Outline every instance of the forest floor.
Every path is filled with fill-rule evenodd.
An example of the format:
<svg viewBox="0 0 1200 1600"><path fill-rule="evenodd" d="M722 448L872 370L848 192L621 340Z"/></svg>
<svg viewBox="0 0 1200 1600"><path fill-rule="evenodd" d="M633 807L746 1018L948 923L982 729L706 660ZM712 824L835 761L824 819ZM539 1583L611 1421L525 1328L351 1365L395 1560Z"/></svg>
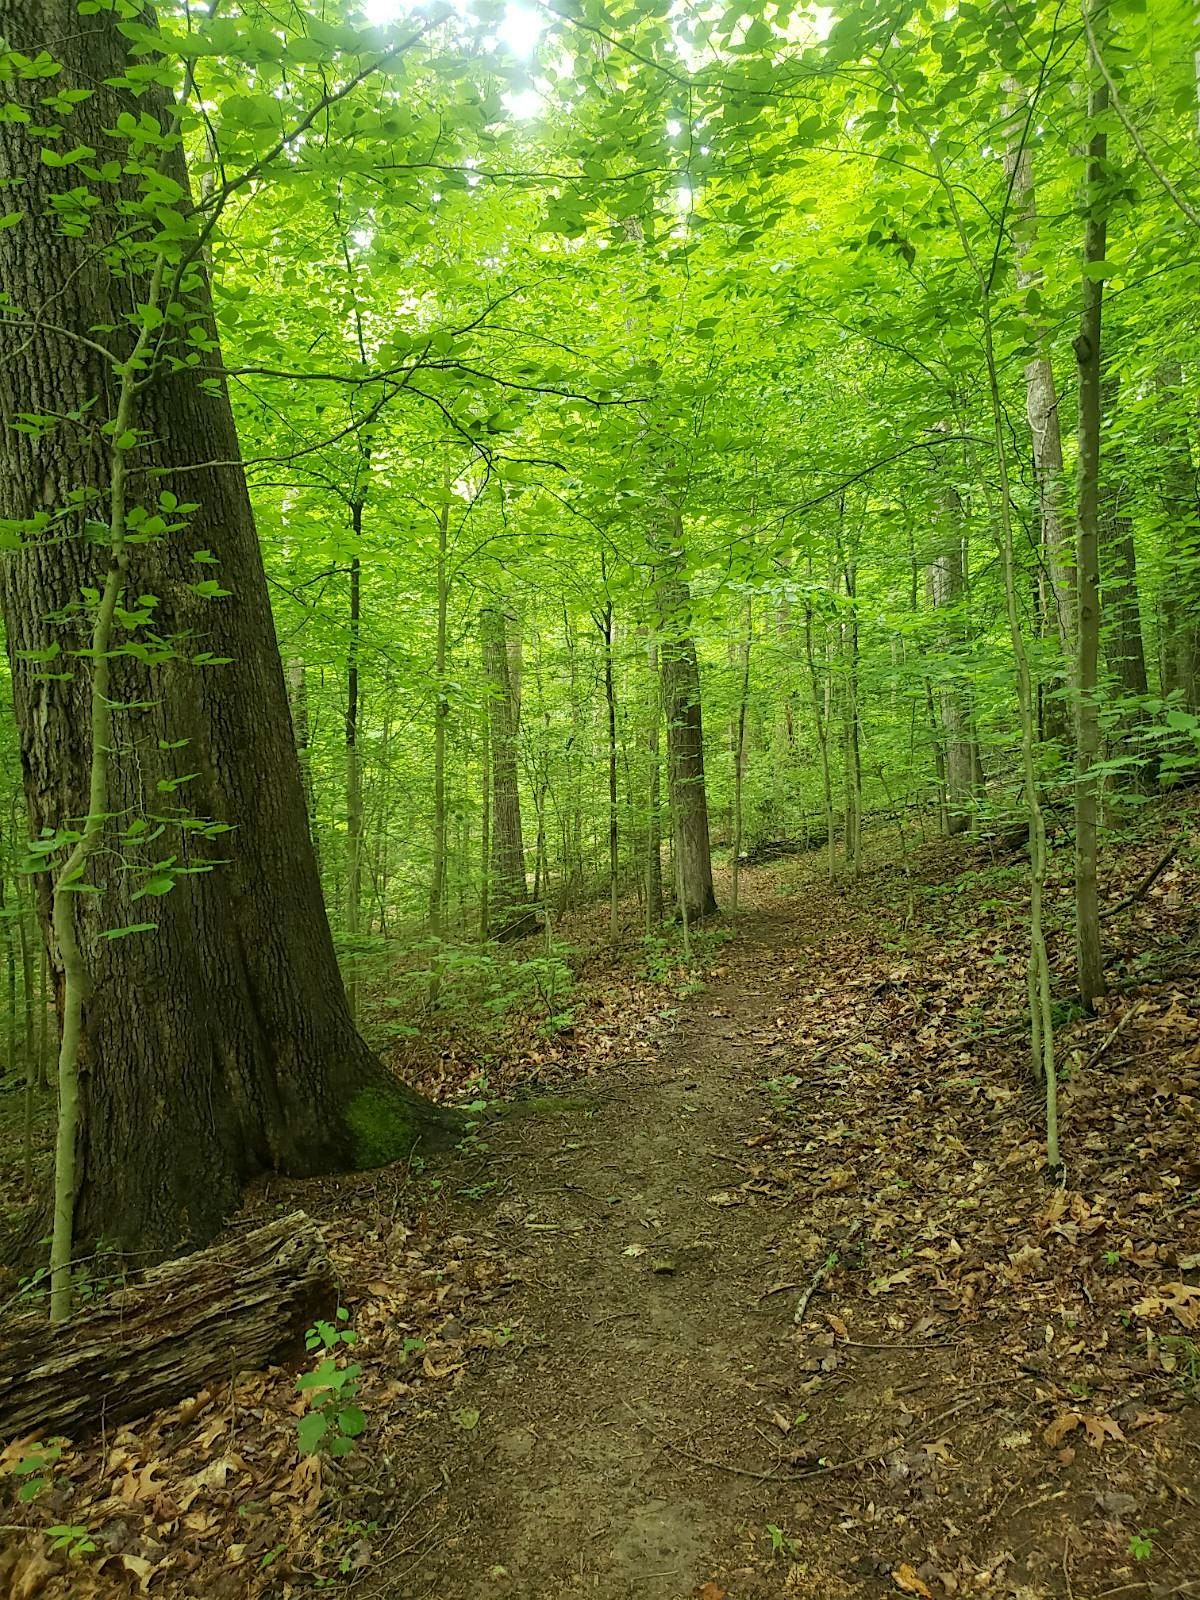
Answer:
<svg viewBox="0 0 1200 1600"><path fill-rule="evenodd" d="M328 1590L370 1600L768 1600L980 1595L1016 1600L1159 1600L1200 1590L1200 821L1194 804L1156 812L1104 886L1117 906L1175 837L1179 854L1145 895L1106 922L1115 992L1095 1020L1060 1012L1065 1183L1049 1182L1043 1160L1040 1096L1028 1082L1021 1029L1023 861L962 843L915 847L903 867L873 862L857 884L826 884L817 856L748 874L732 939L709 945L700 971L639 979L594 957L569 1037L543 1041L531 1027L491 1072L507 1087L523 1076L544 1093L518 1113L492 1119L450 1165L263 1189L249 1214L302 1205L324 1225L359 1341L367 1430L356 1453L337 1463L296 1456L294 1372L258 1373L60 1459L57 1483L17 1517L86 1527L97 1548L74 1563L16 1535L0 1561L0 1595L289 1596ZM1053 934L1061 991L1069 993L1069 850L1054 853Z"/></svg>

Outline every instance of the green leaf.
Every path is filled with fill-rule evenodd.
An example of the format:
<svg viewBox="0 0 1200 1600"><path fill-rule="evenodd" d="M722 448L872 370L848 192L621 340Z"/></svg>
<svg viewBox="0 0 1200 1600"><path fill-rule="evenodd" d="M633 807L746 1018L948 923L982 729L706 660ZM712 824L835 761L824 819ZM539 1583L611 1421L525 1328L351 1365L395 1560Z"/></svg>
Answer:
<svg viewBox="0 0 1200 1600"><path fill-rule="evenodd" d="M366 1416L358 1406L348 1406L338 1411L336 1420L338 1426L342 1433L351 1438L356 1437L362 1433L366 1426Z"/></svg>
<svg viewBox="0 0 1200 1600"><path fill-rule="evenodd" d="M120 927L103 931L101 937L111 941L144 932L157 931L159 925L154 923L140 923L127 925Z"/></svg>
<svg viewBox="0 0 1200 1600"><path fill-rule="evenodd" d="M298 1443L301 1454L310 1455L318 1451L329 1429L328 1420L320 1410L311 1410L301 1417L296 1424Z"/></svg>
<svg viewBox="0 0 1200 1600"><path fill-rule="evenodd" d="M157 897L167 894L174 886L175 880L172 875L156 875L146 881L134 897L153 896Z"/></svg>

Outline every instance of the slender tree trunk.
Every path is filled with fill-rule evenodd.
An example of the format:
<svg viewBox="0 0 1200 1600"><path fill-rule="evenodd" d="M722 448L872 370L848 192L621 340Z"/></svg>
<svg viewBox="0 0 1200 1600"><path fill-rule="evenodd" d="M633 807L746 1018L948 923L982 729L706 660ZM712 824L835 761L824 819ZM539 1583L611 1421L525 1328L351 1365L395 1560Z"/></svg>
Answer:
<svg viewBox="0 0 1200 1600"><path fill-rule="evenodd" d="M740 859L743 835L743 790L747 759L747 712L749 698L753 618L752 599L747 598L745 632L740 650L741 664L740 688L735 727L734 756L734 796L731 901L731 908L735 913L738 908Z"/></svg>
<svg viewBox="0 0 1200 1600"><path fill-rule="evenodd" d="M1041 607L1045 634L1057 640L1064 657L1069 657L1074 614L1073 565L1058 400L1046 329L1039 319L1036 353L1025 366L1026 406L1032 441L1041 526L1039 576ZM1040 288L1043 272L1034 264L1038 225L1031 150L1026 135L1027 108L1024 97L1011 79L1007 87L1013 98L1010 110L1011 132L1004 165L1012 186L1017 284L1024 290ZM1051 730L1059 736L1066 731L1061 713L1051 712Z"/></svg>
<svg viewBox="0 0 1200 1600"><path fill-rule="evenodd" d="M320 851L315 792L313 782L310 743L309 713L306 670L303 658L297 656L291 658L288 664L288 689L293 731L311 840L319 869L320 863Z"/></svg>
<svg viewBox="0 0 1200 1600"><path fill-rule="evenodd" d="M48 952L43 938L38 937L38 1028L37 1051L37 1088L45 1092L49 1087L49 1063L50 1055L49 1020L52 1003L50 984Z"/></svg>
<svg viewBox="0 0 1200 1600"><path fill-rule="evenodd" d="M507 637L506 617L501 609L490 606L481 615L481 636L489 698L492 789L491 849L492 913L499 916L527 905L528 892L522 832L517 758L519 734L519 675L513 673L514 655Z"/></svg>
<svg viewBox="0 0 1200 1600"><path fill-rule="evenodd" d="M662 715L662 705L658 681L659 669L657 644L652 636L647 643L647 659L652 685L646 743L648 771L646 855L645 860L646 887L645 902L648 936L664 921L664 903L662 861L661 773L659 730Z"/></svg>
<svg viewBox="0 0 1200 1600"><path fill-rule="evenodd" d="M699 664L690 629L690 593L682 572L682 527L676 517L674 549L659 558L655 587L662 635L660 654L667 728L667 762L675 850L678 860L676 877L685 901L678 911L690 923L717 912L712 875L705 778Z"/></svg>
<svg viewBox="0 0 1200 1600"><path fill-rule="evenodd" d="M1177 695L1185 710L1200 711L1200 499L1187 428L1182 369L1177 361L1164 362L1155 379L1161 417L1155 429L1159 453L1158 478L1164 544L1170 556L1169 579L1164 586L1163 693Z"/></svg>
<svg viewBox="0 0 1200 1600"><path fill-rule="evenodd" d="M844 848L846 863L853 875L857 877L861 870L862 838L862 785L859 692L859 647L856 593L856 562L849 558L844 564L844 580L851 613L843 627L843 640L846 662L846 677L843 704L845 755L844 770L846 813Z"/></svg>
<svg viewBox="0 0 1200 1600"><path fill-rule="evenodd" d="M86 987L78 1018L79 1107L72 1227L77 1252L100 1236L120 1247L163 1253L210 1238L239 1203L243 1181L265 1170L307 1175L407 1156L416 1140L456 1123L393 1080L354 1030L340 982L308 829L285 686L231 409L222 384L189 368L181 345L177 364L153 369L136 397L137 442L125 451L133 503L155 507L163 490L197 509L175 515L183 530L130 547L124 589L157 596L154 631L166 639L201 639L214 665L194 667L188 658L153 666L126 654L111 659L112 759L99 815L100 843L84 870L93 893L66 895L61 920L78 950ZM137 214L142 177L131 171L94 212L86 238L64 234L54 196L84 180L46 165L22 123L0 121L0 183L22 193L22 222L0 233L0 273L11 307L0 330L0 412L76 412L87 421L48 435L7 433L0 515L24 523L45 509L55 520L0 563L0 585L32 837L98 814L91 802L94 661L86 656L93 618L79 612L80 593L104 585L111 558L82 525L111 494L112 440L101 428L115 419L120 367L134 346L131 311L147 300L146 278L122 254L131 218L110 208L114 196ZM4 30L10 46L32 56L49 44L62 65L54 88L89 90L72 115L71 137L97 151L96 164L129 159L119 120L168 116L158 88L124 89L130 60L116 12L80 19L73 0L6 0ZM179 290L200 318L213 365L221 365L201 267L184 270ZM211 550L225 597L198 595L194 550ZM8 94L42 122L45 80L15 80ZM170 892L137 898L171 854L188 862ZM188 832L153 844L146 818L177 812ZM163 173L187 192L181 150L168 147ZM51 879L36 880L43 929L50 925ZM29 653L61 649L53 678ZM108 930L148 922L154 931L109 940ZM56 983L64 990L64 942L55 931ZM38 318L45 294L53 294L54 317Z"/></svg>
<svg viewBox="0 0 1200 1600"><path fill-rule="evenodd" d="M1149 685L1141 617L1133 526L1124 506L1128 496L1123 449L1113 426L1120 395L1120 378L1110 365L1102 363L1101 392L1101 433L1107 444L1099 492L1098 520L1101 585L1102 644L1109 672L1118 681L1123 704L1117 726L1110 735L1110 754L1125 756L1131 763L1117 783L1126 788L1146 788L1153 783L1155 768L1142 739Z"/></svg>
<svg viewBox="0 0 1200 1600"><path fill-rule="evenodd" d="M978 767L969 688L959 663L952 660L945 669L949 682L938 691L937 699L944 736L944 760L947 786L946 807L949 834L955 835L971 829ZM965 589L965 566L962 527L962 504L957 488L947 484L941 494L938 520L940 549L928 569L927 589L930 606L943 614L942 649L949 657L958 653L964 641L963 609Z"/></svg>
<svg viewBox="0 0 1200 1600"><path fill-rule="evenodd" d="M1087 199L1081 325L1075 344L1079 375L1078 463L1076 559L1076 659L1075 870L1077 981L1084 1006L1090 1011L1105 989L1100 933L1097 877L1099 778L1094 770L1101 749L1098 704L1100 633L1101 396L1103 283L1087 269L1105 258L1107 227L1103 189L1107 182L1107 139L1100 122L1108 106L1108 91L1102 75L1092 67L1088 108L1091 131L1088 148ZM1093 18L1098 19L1104 7L1088 0Z"/></svg>
<svg viewBox="0 0 1200 1600"><path fill-rule="evenodd" d="M805 643L815 730L820 758L827 869L828 876L832 881L836 874L835 833L832 779L830 755L828 707L823 702L822 685L815 657L813 633L813 605L810 597L805 603Z"/></svg>
<svg viewBox="0 0 1200 1600"><path fill-rule="evenodd" d="M479 941L486 944L490 936L491 838L491 752L490 729L491 720L490 699L484 698L481 716L481 780L480 881L479 912ZM487 694L487 685L485 681L485 698Z"/></svg>
<svg viewBox="0 0 1200 1600"><path fill-rule="evenodd" d="M601 620L604 648L604 675L607 716L608 812L609 930L610 949L616 954L619 943L619 839L617 722L614 673L614 611L612 602L608 599Z"/></svg>
<svg viewBox="0 0 1200 1600"><path fill-rule="evenodd" d="M449 707L447 688L447 641L448 595L447 556L448 549L450 476L448 472L443 487L443 503L439 514L436 568L436 622L433 747L433 816L432 867L429 891L429 925L434 939L440 941L444 936L444 909L446 878L447 832L446 803L446 738Z"/></svg>
<svg viewBox="0 0 1200 1600"><path fill-rule="evenodd" d="M350 942L346 965L346 990L351 1016L357 1018L359 956L356 945L361 933L362 864L363 852L363 804L360 748L361 559L356 550L361 543L363 504L356 500L351 509L356 551L351 560L349 573L348 644L346 685L345 748L346 869L344 917L346 933Z"/></svg>

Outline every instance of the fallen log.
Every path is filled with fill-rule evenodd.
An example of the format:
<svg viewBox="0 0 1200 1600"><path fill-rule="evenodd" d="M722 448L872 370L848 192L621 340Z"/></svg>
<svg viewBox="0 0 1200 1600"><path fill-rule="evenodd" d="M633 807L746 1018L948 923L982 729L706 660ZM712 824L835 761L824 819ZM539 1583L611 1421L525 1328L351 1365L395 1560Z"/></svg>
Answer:
<svg viewBox="0 0 1200 1600"><path fill-rule="evenodd" d="M303 1351L305 1330L319 1317L332 1315L338 1295L323 1238L312 1220L298 1211L181 1259L150 1269L125 1287L92 1304L52 1331L43 1314L28 1314L0 1321L0 1443L32 1435L44 1440L60 1434L76 1439L97 1428L131 1421L243 1372L279 1362Z"/></svg>

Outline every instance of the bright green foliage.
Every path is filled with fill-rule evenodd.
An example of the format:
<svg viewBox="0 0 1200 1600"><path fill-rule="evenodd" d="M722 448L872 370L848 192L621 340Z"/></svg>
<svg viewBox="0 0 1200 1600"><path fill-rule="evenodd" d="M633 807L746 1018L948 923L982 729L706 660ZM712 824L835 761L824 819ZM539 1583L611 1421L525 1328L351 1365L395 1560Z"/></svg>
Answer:
<svg viewBox="0 0 1200 1600"><path fill-rule="evenodd" d="M136 53L130 83L163 82L179 95L195 205L156 175L155 151L176 135L147 114L121 127L170 280L162 297L129 313L134 329L185 328L184 366L231 385L293 701L328 901L337 924L347 893L346 680L355 661L363 917L341 955L369 978L368 1032L423 1026L422 1006L491 1005L530 980L547 989L547 1017L562 1016L565 984L550 928L544 971L513 975L426 944L435 834L431 730L441 716L446 734L444 941L460 951L479 935L488 697L479 646L481 608L503 609L520 680L519 780L530 895L552 914L604 890L608 819L602 617L613 606L620 890L640 895L650 823L650 732L660 718L653 572L681 528L704 710L710 819L717 846L730 842L743 646L749 645L743 841L832 836L833 866L855 867L853 814L897 821L906 842L961 823L987 829L1018 816L1024 777L1000 559L1001 491L984 346L988 310L1010 466L1017 589L1037 697L1039 781L1051 816L1069 803L1069 672L1048 599L1040 485L1026 410L1027 364L1049 360L1063 445L1063 516L1071 536L1085 109L1089 45L1075 17L1048 3L771 6L679 12L654 0L526 12L489 0L436 8L353 0L279 8L247 0L229 14L164 5L156 30L133 4L117 6ZM1105 631L1100 715L1105 818L1113 824L1149 790L1191 779L1200 761L1200 516L1196 498L1197 112L1191 0L1113 0L1103 58L1117 97L1107 118L1108 257L1088 270L1105 285ZM78 231L117 178L75 142L50 53L7 63L5 71L46 79L41 159L63 174L62 227ZM405 1153L404 1112L371 1096L348 1111L364 1162ZM146 485L127 537L185 538L189 506ZM156 650L155 596L122 597L120 649ZM184 293L201 250L211 273L219 341ZM139 891L152 901L189 870L184 850L163 854ZM439 525L446 512L446 667L436 673ZM198 549L193 592L217 606L235 599ZM1009 156L1028 157L1034 206L1016 192ZM959 743L972 764L965 796L947 775ZM12 426L53 431L64 419L26 415ZM137 420L111 447L136 460ZM72 842L65 831L33 847L47 857ZM10 542L44 527L34 506ZM197 639L189 662L220 672ZM150 920L111 933L153 937Z"/></svg>
<svg viewBox="0 0 1200 1600"><path fill-rule="evenodd" d="M321 1319L306 1333L306 1349L325 1352L316 1367L296 1380L296 1390L307 1397L308 1408L296 1423L300 1454L328 1453L333 1456L349 1455L366 1426L366 1416L355 1402L362 1369L359 1363L340 1363L337 1353L341 1347L352 1347L357 1341L357 1333L340 1325L348 1320L348 1312L339 1306L335 1324Z"/></svg>

